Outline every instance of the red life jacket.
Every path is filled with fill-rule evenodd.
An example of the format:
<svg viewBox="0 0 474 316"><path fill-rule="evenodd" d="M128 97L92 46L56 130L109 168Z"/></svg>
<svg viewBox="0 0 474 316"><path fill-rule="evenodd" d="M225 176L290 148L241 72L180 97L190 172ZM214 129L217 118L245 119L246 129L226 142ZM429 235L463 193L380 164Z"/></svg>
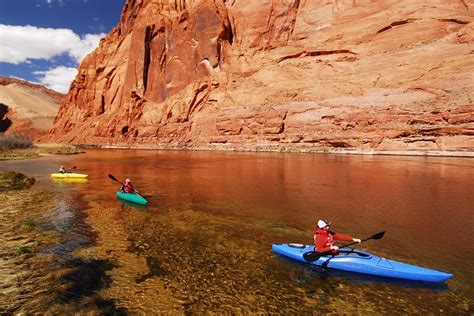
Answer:
<svg viewBox="0 0 474 316"><path fill-rule="evenodd" d="M123 189L124 192L127 193L134 193L134 189L132 185L130 184L132 183L126 183L128 184L124 184Z"/></svg>
<svg viewBox="0 0 474 316"><path fill-rule="evenodd" d="M334 245L334 234L332 234L323 229L316 227L313 237L316 248L316 251L320 252L327 251L331 248L330 247ZM322 238L324 242L319 242L319 248L318 245L317 238L318 240L319 239ZM320 237L318 238L318 234Z"/></svg>
<svg viewBox="0 0 474 316"><path fill-rule="evenodd" d="M331 251L330 247L335 245L335 241L337 240L344 241L352 241L352 237L346 235L340 234L335 233L330 231L326 232L325 230L318 227L316 227L313 237L317 252L322 252ZM336 253L338 252L333 252Z"/></svg>

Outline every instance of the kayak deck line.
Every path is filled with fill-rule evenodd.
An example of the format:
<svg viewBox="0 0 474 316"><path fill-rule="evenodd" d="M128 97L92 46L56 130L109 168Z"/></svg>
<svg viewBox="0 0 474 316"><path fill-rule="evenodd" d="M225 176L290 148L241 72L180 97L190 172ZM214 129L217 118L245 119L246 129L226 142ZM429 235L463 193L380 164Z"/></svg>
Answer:
<svg viewBox="0 0 474 316"><path fill-rule="evenodd" d="M321 267L327 262L327 268L370 275L409 280L415 281L434 282L443 282L453 277L451 273L426 268L419 266L404 263L389 259L383 258L368 252L361 250L349 248L344 248L340 249L340 253L334 257L330 255L324 256L313 262L308 262L303 258L303 254L310 251L314 251L314 245L288 244L273 244L271 250L275 253L297 261L316 266Z"/></svg>

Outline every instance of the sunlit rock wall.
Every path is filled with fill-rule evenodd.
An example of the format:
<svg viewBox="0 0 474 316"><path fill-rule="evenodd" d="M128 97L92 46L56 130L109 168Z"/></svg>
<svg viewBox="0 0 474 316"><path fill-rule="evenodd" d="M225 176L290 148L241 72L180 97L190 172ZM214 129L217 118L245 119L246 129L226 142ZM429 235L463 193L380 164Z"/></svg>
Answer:
<svg viewBox="0 0 474 316"><path fill-rule="evenodd" d="M142 147L307 151L458 154L470 155L474 153L474 6L471 1L325 0L321 1L301 0L180 0L128 0L118 25L83 62L57 117L49 139L63 142Z"/></svg>

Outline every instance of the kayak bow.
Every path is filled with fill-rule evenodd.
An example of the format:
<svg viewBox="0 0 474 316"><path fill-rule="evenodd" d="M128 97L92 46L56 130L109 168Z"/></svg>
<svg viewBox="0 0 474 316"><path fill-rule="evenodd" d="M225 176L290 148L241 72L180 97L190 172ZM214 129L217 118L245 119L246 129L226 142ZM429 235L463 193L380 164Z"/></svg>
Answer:
<svg viewBox="0 0 474 316"><path fill-rule="evenodd" d="M385 277L428 282L443 282L453 277L452 274L422 267L403 263L383 258L367 252L355 249L347 248L341 248L339 254L333 257L330 255L320 257L319 259L309 264L321 267L328 260L327 268ZM314 250L314 245L292 244L273 244L271 250L275 253L301 262L308 263L303 257L304 253Z"/></svg>

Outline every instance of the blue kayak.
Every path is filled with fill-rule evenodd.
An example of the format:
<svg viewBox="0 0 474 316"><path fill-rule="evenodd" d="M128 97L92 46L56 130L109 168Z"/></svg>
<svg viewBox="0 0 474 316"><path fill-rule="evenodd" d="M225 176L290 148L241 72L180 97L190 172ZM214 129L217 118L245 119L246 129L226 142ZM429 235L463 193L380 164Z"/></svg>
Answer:
<svg viewBox="0 0 474 316"><path fill-rule="evenodd" d="M130 193L126 193L119 191L116 194L118 199L143 205L145 205L149 202L148 201L138 194Z"/></svg>
<svg viewBox="0 0 474 316"><path fill-rule="evenodd" d="M302 262L318 266L322 266L328 259L327 268L378 276L426 282L443 282L453 277L453 274L403 263L383 258L364 251L348 248L342 248L337 256L323 256L313 262L308 262L303 258L303 254L314 250L314 245L292 244L272 244L272 251L277 254Z"/></svg>

